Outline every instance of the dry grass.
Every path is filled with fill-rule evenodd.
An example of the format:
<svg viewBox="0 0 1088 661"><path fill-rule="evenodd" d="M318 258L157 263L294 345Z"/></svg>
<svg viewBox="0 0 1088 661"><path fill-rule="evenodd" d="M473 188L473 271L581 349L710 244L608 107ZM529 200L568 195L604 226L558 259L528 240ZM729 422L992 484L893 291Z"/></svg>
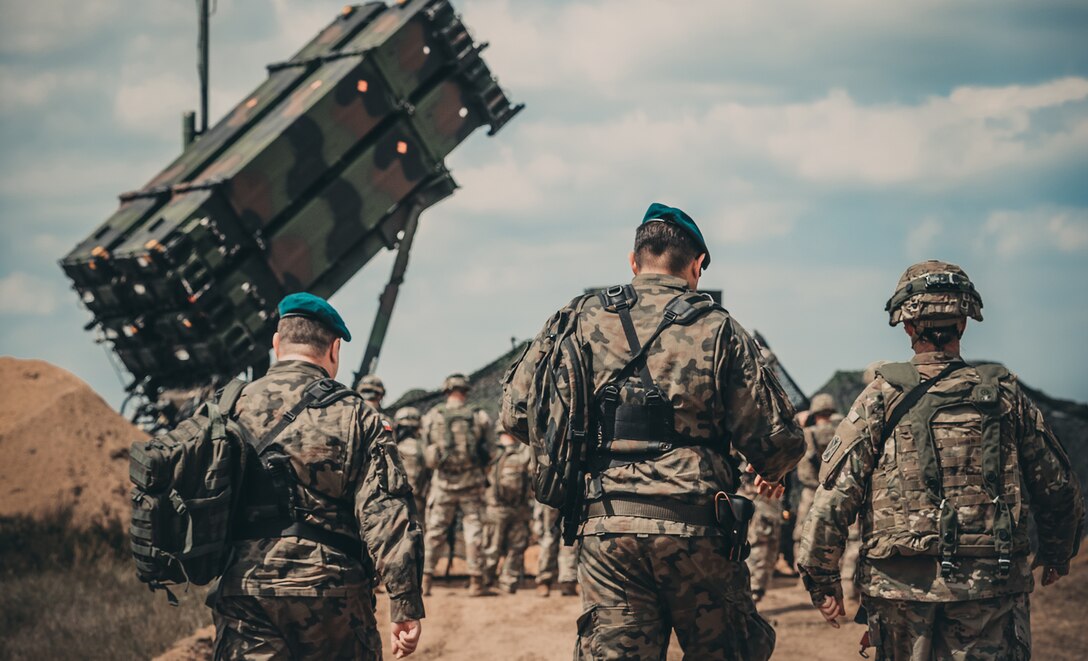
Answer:
<svg viewBox="0 0 1088 661"><path fill-rule="evenodd" d="M0 659L147 659L164 651L176 640L190 634L194 629L211 621L208 609L203 606L203 589L191 589L189 594L177 593L182 602L177 609L168 605L162 593L152 594L137 578L127 554L127 540L119 528L76 531L68 527L69 515L60 512L43 521L24 519L0 519Z"/></svg>

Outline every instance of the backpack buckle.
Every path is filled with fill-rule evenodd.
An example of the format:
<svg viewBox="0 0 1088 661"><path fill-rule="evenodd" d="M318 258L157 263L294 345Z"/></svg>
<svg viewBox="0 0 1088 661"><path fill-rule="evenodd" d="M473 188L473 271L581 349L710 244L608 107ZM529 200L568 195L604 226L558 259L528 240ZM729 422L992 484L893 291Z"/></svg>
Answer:
<svg viewBox="0 0 1088 661"><path fill-rule="evenodd" d="M951 558L946 557L941 559L940 565L941 567L941 574L944 579L949 579L956 567Z"/></svg>
<svg viewBox="0 0 1088 661"><path fill-rule="evenodd" d="M1011 572L1011 557L1003 556L998 558L998 571L997 571L999 578L1004 579L1008 578Z"/></svg>

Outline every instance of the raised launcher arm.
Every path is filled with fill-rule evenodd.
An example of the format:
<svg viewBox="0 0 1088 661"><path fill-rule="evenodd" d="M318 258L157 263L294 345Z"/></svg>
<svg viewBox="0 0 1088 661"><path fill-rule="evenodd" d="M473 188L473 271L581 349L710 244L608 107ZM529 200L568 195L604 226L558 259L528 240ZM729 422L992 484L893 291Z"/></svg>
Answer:
<svg viewBox="0 0 1088 661"><path fill-rule="evenodd" d="M142 189L122 196L119 210L60 262L94 319L87 329L97 329L133 377L128 391L154 400L162 390L179 391L219 383L249 369L258 373L267 365L269 344L276 325L275 305L286 294L303 290L330 297L381 250L401 247L404 269L414 224L422 211L457 189L444 164L444 157L481 125L495 133L523 107L511 104L481 58L482 45L475 43L447 0L412 0L398 4L372 3L348 7L290 60L268 66L268 78ZM374 330L387 325L395 295L384 301Z"/></svg>

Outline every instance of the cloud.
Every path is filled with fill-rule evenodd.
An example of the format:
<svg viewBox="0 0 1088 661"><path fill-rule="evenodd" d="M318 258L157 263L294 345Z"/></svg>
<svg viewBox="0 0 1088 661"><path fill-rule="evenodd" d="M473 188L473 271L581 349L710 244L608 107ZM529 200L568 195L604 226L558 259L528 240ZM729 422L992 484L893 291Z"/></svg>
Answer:
<svg viewBox="0 0 1088 661"><path fill-rule="evenodd" d="M1077 253L1088 252L1088 208L1072 208L1043 207L1018 211L1003 210L992 212L986 220L980 240L980 249L1006 258L1037 251L1056 251L1066 253Z"/></svg>
<svg viewBox="0 0 1088 661"><path fill-rule="evenodd" d="M941 221L933 217L926 217L917 224L911 227L907 233L904 245L904 251L906 256L911 259L924 259L931 254L937 238L942 235L944 228Z"/></svg>
<svg viewBox="0 0 1088 661"><path fill-rule="evenodd" d="M9 315L46 316L51 314L57 309L58 301L57 287L55 282L24 272L15 272L0 278L0 314Z"/></svg>

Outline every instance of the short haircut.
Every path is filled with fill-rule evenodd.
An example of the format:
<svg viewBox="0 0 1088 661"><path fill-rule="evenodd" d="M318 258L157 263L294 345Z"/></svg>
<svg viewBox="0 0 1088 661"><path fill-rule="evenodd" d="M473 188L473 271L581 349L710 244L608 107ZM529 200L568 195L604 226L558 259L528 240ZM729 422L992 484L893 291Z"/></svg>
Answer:
<svg viewBox="0 0 1088 661"><path fill-rule="evenodd" d="M652 221L641 224L636 232L634 247L636 265L642 268L647 259L660 263L671 273L678 274L703 252L686 231L670 223L659 221Z"/></svg>
<svg viewBox="0 0 1088 661"><path fill-rule="evenodd" d="M330 348L337 336L334 331L320 322L310 318L301 316L291 316L280 319L277 329L280 336L281 345L285 344L305 348L315 356L324 355Z"/></svg>

